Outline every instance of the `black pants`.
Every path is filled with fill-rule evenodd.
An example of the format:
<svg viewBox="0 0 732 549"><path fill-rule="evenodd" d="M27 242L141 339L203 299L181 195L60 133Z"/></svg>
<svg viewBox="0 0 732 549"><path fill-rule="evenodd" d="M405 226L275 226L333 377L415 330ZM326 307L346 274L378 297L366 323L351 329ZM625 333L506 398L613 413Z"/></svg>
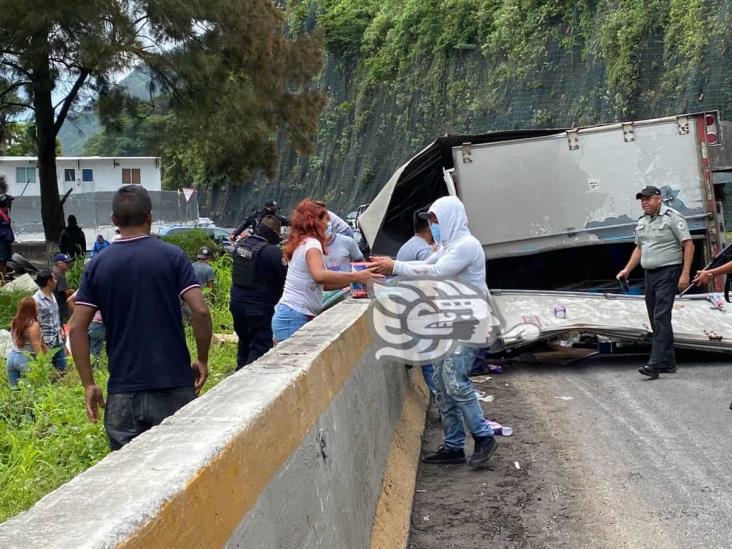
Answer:
<svg viewBox="0 0 732 549"><path fill-rule="evenodd" d="M190 387L108 394L104 418L104 423L108 436L111 450L117 450L142 433L159 424L195 398L194 386Z"/></svg>
<svg viewBox="0 0 732 549"><path fill-rule="evenodd" d="M273 347L273 335L271 325L274 308L272 307L249 304L231 300L230 307L234 324L234 329L238 337L237 364L237 370L258 359Z"/></svg>
<svg viewBox="0 0 732 549"><path fill-rule="evenodd" d="M649 368L658 369L670 368L675 366L674 340L672 325L672 309L682 269L680 265L652 269L646 269L645 274L645 302L653 331L652 350L648 364Z"/></svg>

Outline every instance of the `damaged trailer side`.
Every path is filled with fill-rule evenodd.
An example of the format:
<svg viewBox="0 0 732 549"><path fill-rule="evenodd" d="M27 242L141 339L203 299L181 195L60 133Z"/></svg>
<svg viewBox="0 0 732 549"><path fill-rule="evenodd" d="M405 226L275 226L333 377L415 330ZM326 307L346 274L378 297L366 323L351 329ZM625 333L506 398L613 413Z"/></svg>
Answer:
<svg viewBox="0 0 732 549"><path fill-rule="evenodd" d="M686 216L696 245L694 268L702 267L725 243L720 187L714 185L715 176L732 169L732 147L726 146L732 136L732 124L720 122L718 113L711 112L575 129L526 130L439 138L397 170L359 220L363 233L375 254L395 255L400 245L411 236L411 213L442 196L454 193L464 201L472 233L481 241L487 258L488 287L497 288L546 289L580 288L589 280L609 280L622 268L633 248L634 229L641 212L634 194L649 183L662 189L665 202Z"/></svg>
<svg viewBox="0 0 732 549"><path fill-rule="evenodd" d="M540 341L564 336L573 332L646 343L650 343L652 332L643 296L607 294L592 294L577 292L549 292L506 290L493 290L489 299L500 336L501 348L493 351L520 349ZM674 342L676 347L712 351L732 351L732 308L722 302L718 293L677 298L674 305L673 318Z"/></svg>

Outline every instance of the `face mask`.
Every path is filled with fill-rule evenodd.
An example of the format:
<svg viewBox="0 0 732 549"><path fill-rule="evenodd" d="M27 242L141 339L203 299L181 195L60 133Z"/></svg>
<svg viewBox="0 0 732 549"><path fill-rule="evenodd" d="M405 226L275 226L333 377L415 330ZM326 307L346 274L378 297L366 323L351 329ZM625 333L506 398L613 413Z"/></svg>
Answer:
<svg viewBox="0 0 732 549"><path fill-rule="evenodd" d="M436 243L440 243L441 242L440 233L440 228L438 223L432 223L430 226L430 230L432 234L433 238Z"/></svg>
<svg viewBox="0 0 732 549"><path fill-rule="evenodd" d="M326 239L330 239L333 233L332 228L332 223L330 222L328 222L326 226L325 233L325 235Z"/></svg>

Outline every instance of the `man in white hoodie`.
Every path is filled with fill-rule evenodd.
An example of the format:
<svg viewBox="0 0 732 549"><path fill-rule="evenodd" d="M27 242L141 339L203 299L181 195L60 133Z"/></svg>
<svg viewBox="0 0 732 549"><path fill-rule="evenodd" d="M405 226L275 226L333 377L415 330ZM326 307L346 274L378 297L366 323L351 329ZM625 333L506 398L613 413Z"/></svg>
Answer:
<svg viewBox="0 0 732 549"><path fill-rule="evenodd" d="M463 418L475 442L474 452L466 462L473 467L483 466L498 448L492 430L487 424L469 374L479 349L458 344L452 353L434 365L444 434L444 442L437 451L424 457L423 463L465 463ZM449 196L436 200L422 216L428 220L435 242L440 244L439 250L424 261L395 261L389 258L375 258L379 266L375 272L416 277L451 278L470 285L487 294L485 256L480 242L470 233L464 205L457 197Z"/></svg>

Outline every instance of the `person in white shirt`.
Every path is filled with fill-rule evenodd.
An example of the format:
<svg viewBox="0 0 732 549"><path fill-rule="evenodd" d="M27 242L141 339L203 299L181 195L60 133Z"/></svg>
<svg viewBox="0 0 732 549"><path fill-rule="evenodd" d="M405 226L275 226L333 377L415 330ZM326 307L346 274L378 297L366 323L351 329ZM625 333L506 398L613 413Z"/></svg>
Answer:
<svg viewBox="0 0 732 549"><path fill-rule="evenodd" d="M332 224L325 204L308 198L302 201L294 210L290 220L291 231L283 249L284 256L288 263L288 270L282 297L276 306L272 322L272 329L275 343L281 342L289 337L320 312L323 299L323 290L338 289L343 288L354 282L365 284L371 279L379 276L368 270L357 272L335 272L327 269L324 258L327 253L327 242L333 234Z"/></svg>
<svg viewBox="0 0 732 549"><path fill-rule="evenodd" d="M401 246L397 253L396 258L399 261L424 261L434 253L437 247L432 236L428 220L423 218L418 214L423 213L422 209L414 212L413 217L413 223L414 235Z"/></svg>
<svg viewBox="0 0 732 549"><path fill-rule="evenodd" d="M342 234L333 233L327 243L327 255L324 256L326 266L330 271L345 272L351 272L352 268L350 263L364 261L364 257L355 241L347 236Z"/></svg>
<svg viewBox="0 0 732 549"><path fill-rule="evenodd" d="M493 431L488 425L469 376L472 365L478 352L477 348L458 345L448 356L434 365L444 437L444 443L435 453L424 456L423 463L465 463L464 443L465 437L463 419L467 425L475 441L474 452L467 462L471 467L480 467L485 465L497 448ZM421 216L429 221L433 238L441 247L424 261L396 261L390 258L374 258L377 264L376 273L421 277L451 278L469 284L488 295L486 280L485 257L480 241L470 233L464 205L457 197L447 196L437 200Z"/></svg>
<svg viewBox="0 0 732 549"><path fill-rule="evenodd" d="M332 230L334 234L341 234L346 236L350 238L354 238L354 233L352 228L348 224L348 223L332 211L328 211L328 215L330 219L332 226Z"/></svg>

